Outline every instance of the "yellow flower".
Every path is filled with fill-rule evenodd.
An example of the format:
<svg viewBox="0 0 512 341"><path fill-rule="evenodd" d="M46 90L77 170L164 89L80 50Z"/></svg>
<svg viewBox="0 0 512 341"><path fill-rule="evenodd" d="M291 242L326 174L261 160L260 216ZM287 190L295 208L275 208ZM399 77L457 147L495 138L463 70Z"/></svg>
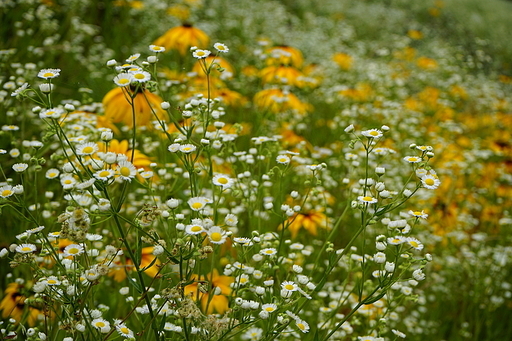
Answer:
<svg viewBox="0 0 512 341"><path fill-rule="evenodd" d="M260 71L260 76L264 85L269 83L274 84L284 84L294 86L299 86L300 77L304 77L303 73L295 68L296 67L282 65L276 66L277 65L272 65L265 68Z"/></svg>
<svg viewBox="0 0 512 341"><path fill-rule="evenodd" d="M300 50L297 49L290 46L281 45L272 47L266 50L266 53L270 56L267 59L267 65L274 65L278 66L282 65L293 66L297 68L301 68L303 61L303 56Z"/></svg>
<svg viewBox="0 0 512 341"><path fill-rule="evenodd" d="M204 72L202 69L201 65L205 63L209 66L213 63L215 64L212 71L214 71L209 75L217 77L224 76L223 79L230 79L234 74L234 69L232 65L225 59L219 56L211 55L200 61L196 61L191 71L196 73L200 76L204 76ZM216 70L219 67L225 70L222 73Z"/></svg>
<svg viewBox="0 0 512 341"><path fill-rule="evenodd" d="M274 113L278 113L286 111L291 110L300 114L304 114L312 110L312 106L310 104L302 102L299 98L292 93L283 90L278 88L273 88L260 91L254 95L254 103L261 109L265 109L270 111Z"/></svg>
<svg viewBox="0 0 512 341"><path fill-rule="evenodd" d="M134 151L134 157L131 161L132 151L129 147L129 143L128 140L124 140L120 141L114 139L109 142L108 147L108 151L118 154L123 154L127 156L129 161L138 169L140 168L149 169L149 166L152 162L149 157L144 154L140 151L136 149ZM102 141L98 143L98 150L102 152L106 152L106 146Z"/></svg>
<svg viewBox="0 0 512 341"><path fill-rule="evenodd" d="M141 249L141 261L139 267L141 269L148 268L143 272L149 276L154 277L158 274L159 270L160 260L153 255L154 247L146 247ZM126 277L126 273L134 268L132 260L126 257L124 264L120 262L116 262L116 266L115 266L110 270L109 274L115 281L119 282L123 281ZM154 261L154 263L149 267L148 266Z"/></svg>
<svg viewBox="0 0 512 341"><path fill-rule="evenodd" d="M190 11L188 7L180 4L170 6L167 10L167 14L175 17L182 21L183 21L187 20L190 16Z"/></svg>
<svg viewBox="0 0 512 341"><path fill-rule="evenodd" d="M201 303L201 307L203 312L209 315L215 312L221 314L225 313L229 308L229 302L227 296L231 294L230 284L234 282L234 278L229 276L219 275L217 270L215 268L210 274L206 275L205 280L210 282L212 287L211 291L208 293L204 293L199 290L199 276L195 275L192 277L195 281L193 284L187 285L184 289L185 296L191 296L194 300L198 299ZM213 294L213 291L217 291L216 287L220 289L220 295Z"/></svg>
<svg viewBox="0 0 512 341"><path fill-rule="evenodd" d="M139 0L131 1L121 0L117 0L113 2L114 5L120 7L125 6L130 7L136 9L141 9L145 6L144 5L143 1L137 1Z"/></svg>
<svg viewBox="0 0 512 341"><path fill-rule="evenodd" d="M438 63L433 59L426 57L423 56L418 58L416 63L418 67L428 70L434 70L438 68Z"/></svg>
<svg viewBox="0 0 512 341"><path fill-rule="evenodd" d="M209 42L209 38L207 34L198 28L195 27L190 24L184 24L170 29L153 43L154 45L163 46L168 50L175 49L182 55L186 55L190 47L195 46L199 48L206 48Z"/></svg>
<svg viewBox="0 0 512 341"><path fill-rule="evenodd" d="M421 31L417 30L410 29L407 33L408 36L412 39L418 40L423 38L423 33Z"/></svg>
<svg viewBox="0 0 512 341"><path fill-rule="evenodd" d="M349 55L345 53L337 53L333 56L333 60L339 65L341 69L346 71L352 68L353 62L353 58Z"/></svg>
<svg viewBox="0 0 512 341"><path fill-rule="evenodd" d="M165 111L159 105L164 101L159 96L148 91L144 90L140 90L133 99L135 111L135 121L137 126L145 126L152 127L151 122L156 120L155 113L161 120L165 120L166 115ZM123 89L119 87L112 90L106 94L102 101L106 119L114 123L123 123L128 126L133 126L133 119L132 108L126 97Z"/></svg>
<svg viewBox="0 0 512 341"><path fill-rule="evenodd" d="M292 239L296 237L300 229L303 228L307 231L314 236L317 236L317 228L327 228L327 217L323 212L312 210L306 213L298 213L288 219L290 223L287 228L290 230Z"/></svg>
<svg viewBox="0 0 512 341"><path fill-rule="evenodd" d="M21 322L23 317L26 306L25 302L26 298L22 293L23 286L15 282L9 284L5 290L3 299L0 303L0 309L2 312L2 318L14 318L18 323ZM34 326L38 320L38 316L43 313L37 309L32 307L28 307L29 312L26 318L29 326Z"/></svg>

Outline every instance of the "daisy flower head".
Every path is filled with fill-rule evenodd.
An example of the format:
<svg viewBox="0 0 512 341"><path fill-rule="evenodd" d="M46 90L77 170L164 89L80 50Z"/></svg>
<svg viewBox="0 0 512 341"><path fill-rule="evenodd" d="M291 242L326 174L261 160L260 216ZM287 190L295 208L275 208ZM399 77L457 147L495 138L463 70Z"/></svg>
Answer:
<svg viewBox="0 0 512 341"><path fill-rule="evenodd" d="M179 151L186 154L194 152L197 148L195 145L191 144L184 144L179 146Z"/></svg>
<svg viewBox="0 0 512 341"><path fill-rule="evenodd" d="M421 157L413 156L407 156L403 158L403 160L409 163L418 163L422 161L423 161Z"/></svg>
<svg viewBox="0 0 512 341"><path fill-rule="evenodd" d="M63 251L65 257L73 256L72 257L78 256L84 252L84 247L78 244L71 244L67 246L66 246L64 250Z"/></svg>
<svg viewBox="0 0 512 341"><path fill-rule="evenodd" d="M189 224L191 225L187 225L185 229L185 232L190 235L196 235L206 231L205 230L204 227L198 224Z"/></svg>
<svg viewBox="0 0 512 341"><path fill-rule="evenodd" d="M395 237L390 237L387 239L387 243L391 245L398 245L402 244L407 241L405 237L401 236L393 236Z"/></svg>
<svg viewBox="0 0 512 341"><path fill-rule="evenodd" d="M289 164L291 159L290 158L288 155L281 154L276 157L276 162L280 164L287 165Z"/></svg>
<svg viewBox="0 0 512 341"><path fill-rule="evenodd" d="M14 193L13 187L10 185L7 185L0 187L0 197L5 198L12 196Z"/></svg>
<svg viewBox="0 0 512 341"><path fill-rule="evenodd" d="M110 323L104 319L102 318L97 318L92 320L91 324L94 328L98 329L101 333L108 333L110 330Z"/></svg>
<svg viewBox="0 0 512 341"><path fill-rule="evenodd" d="M413 217L419 218L426 219L428 218L428 214L423 211L415 211L411 210L407 213Z"/></svg>
<svg viewBox="0 0 512 341"><path fill-rule="evenodd" d="M229 52L229 48L224 44L220 43L216 43L215 42L214 47L217 51L221 53L225 53Z"/></svg>
<svg viewBox="0 0 512 341"><path fill-rule="evenodd" d="M156 45L151 45L150 44L149 49L151 52L160 53L165 52L165 47Z"/></svg>
<svg viewBox="0 0 512 341"><path fill-rule="evenodd" d="M211 52L209 50L195 49L193 52L193 57L197 58L198 59L203 59L207 58L210 54Z"/></svg>
<svg viewBox="0 0 512 341"><path fill-rule="evenodd" d="M377 199L370 196L359 196L358 199L360 203L365 204L373 204L377 203L378 200Z"/></svg>
<svg viewBox="0 0 512 341"><path fill-rule="evenodd" d="M371 130L366 130L361 132L362 135L365 136L369 138L379 138L383 136L383 132L377 129L369 129Z"/></svg>
<svg viewBox="0 0 512 341"><path fill-rule="evenodd" d="M17 163L13 165L12 168L14 171L19 173L23 172L28 168L28 164L24 163Z"/></svg>
<svg viewBox="0 0 512 341"><path fill-rule="evenodd" d="M301 332L305 333L309 332L310 328L308 323L302 320L298 319L294 322L296 322L296 326L298 327Z"/></svg>
<svg viewBox="0 0 512 341"><path fill-rule="evenodd" d="M261 250L260 249L259 253L266 256L273 256L277 254L277 250L274 248L265 248Z"/></svg>
<svg viewBox="0 0 512 341"><path fill-rule="evenodd" d="M135 339L133 331L126 326L125 324L121 323L116 325L115 324L116 331L123 337L127 339Z"/></svg>
<svg viewBox="0 0 512 341"><path fill-rule="evenodd" d="M82 156L91 155L98 151L98 147L96 143L92 142L88 142L80 144L76 147L76 154Z"/></svg>
<svg viewBox="0 0 512 341"><path fill-rule="evenodd" d="M100 180L106 181L114 176L115 172L113 170L109 169L102 169L104 170L100 170L94 173L94 177Z"/></svg>
<svg viewBox="0 0 512 341"><path fill-rule="evenodd" d="M60 74L61 69L42 69L38 74L37 76L40 78L45 79L52 79L58 77Z"/></svg>
<svg viewBox="0 0 512 341"><path fill-rule="evenodd" d="M132 81L132 74L128 73L120 73L114 77L114 83L120 87L124 87L130 85Z"/></svg>
<svg viewBox="0 0 512 341"><path fill-rule="evenodd" d="M215 186L219 186L223 188L221 189L226 189L231 188L234 182L234 180L227 175L223 174L218 174L213 177L212 181Z"/></svg>
<svg viewBox="0 0 512 341"><path fill-rule="evenodd" d="M207 204L212 202L211 200L205 197L192 197L194 198L190 198L187 202L192 210L197 211L204 209Z"/></svg>
<svg viewBox="0 0 512 341"><path fill-rule="evenodd" d="M441 183L439 179L436 176L429 174L424 176L421 179L423 186L424 187L428 189L437 189Z"/></svg>
<svg viewBox="0 0 512 341"><path fill-rule="evenodd" d="M423 245L418 239L412 237L408 237L406 240L406 243L410 245L414 249L419 251L423 249L424 246Z"/></svg>
<svg viewBox="0 0 512 341"><path fill-rule="evenodd" d="M291 291L297 291L298 289L298 287L296 283L292 281L285 281L281 284L281 288L284 290Z"/></svg>
<svg viewBox="0 0 512 341"><path fill-rule="evenodd" d="M37 247L33 244L19 244L15 249L15 250L17 253L26 254L35 252L37 249Z"/></svg>
<svg viewBox="0 0 512 341"><path fill-rule="evenodd" d="M267 303L269 304L263 304L261 308L265 311L269 313L275 312L277 309L277 305L272 303Z"/></svg>
<svg viewBox="0 0 512 341"><path fill-rule="evenodd" d="M140 70L135 70L137 71L130 71L130 73L132 77L132 82L143 83L149 81L151 78L151 76L149 72L144 71Z"/></svg>
<svg viewBox="0 0 512 341"><path fill-rule="evenodd" d="M64 112L64 110L59 108L51 108L42 111L39 113L39 117L42 119L48 118L59 119Z"/></svg>
<svg viewBox="0 0 512 341"><path fill-rule="evenodd" d="M116 173L119 177L120 178L125 181L131 181L137 174L137 170L136 168L131 162L127 161L123 161L119 162L117 167L116 169Z"/></svg>
<svg viewBox="0 0 512 341"><path fill-rule="evenodd" d="M209 238L211 243L216 244L223 244L226 240L227 239L227 235L226 231L221 228L217 226L212 226L207 232Z"/></svg>
<svg viewBox="0 0 512 341"><path fill-rule="evenodd" d="M125 62L130 63L136 60L140 57L140 53L137 53L130 56L130 57L125 60L127 61Z"/></svg>

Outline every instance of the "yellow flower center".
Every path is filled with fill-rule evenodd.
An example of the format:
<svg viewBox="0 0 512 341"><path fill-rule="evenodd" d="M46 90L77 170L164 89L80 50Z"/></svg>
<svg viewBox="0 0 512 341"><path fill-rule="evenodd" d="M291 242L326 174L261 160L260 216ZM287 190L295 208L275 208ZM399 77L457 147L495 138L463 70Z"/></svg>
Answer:
<svg viewBox="0 0 512 341"><path fill-rule="evenodd" d="M106 170L102 171L99 173L100 178L101 177L106 177L110 175L110 172Z"/></svg>
<svg viewBox="0 0 512 341"><path fill-rule="evenodd" d="M200 209L203 205L203 204L199 202L196 202L191 205L193 209Z"/></svg>
<svg viewBox="0 0 512 341"><path fill-rule="evenodd" d="M272 250L265 250L264 252L267 254L272 254L275 252Z"/></svg>
<svg viewBox="0 0 512 341"><path fill-rule="evenodd" d="M65 179L67 180L64 180L64 184L71 184L72 182L73 181L69 179Z"/></svg>
<svg viewBox="0 0 512 341"><path fill-rule="evenodd" d="M121 84L126 84L130 83L130 80L126 78L121 78L123 79L119 79L118 82Z"/></svg>
<svg viewBox="0 0 512 341"><path fill-rule="evenodd" d="M53 178L54 177L58 174L54 173L56 172L52 172L48 174L48 176Z"/></svg>
<svg viewBox="0 0 512 341"><path fill-rule="evenodd" d="M45 74L44 72L43 77L50 77L54 76L54 73L48 72L46 73Z"/></svg>
<svg viewBox="0 0 512 341"><path fill-rule="evenodd" d="M125 334L129 334L129 329L125 327L121 327L120 330L121 332Z"/></svg>
<svg viewBox="0 0 512 341"><path fill-rule="evenodd" d="M302 330L305 330L306 328L306 326L302 323L297 323L298 328Z"/></svg>
<svg viewBox="0 0 512 341"><path fill-rule="evenodd" d="M100 321L98 322L96 322L96 327L102 328L105 327L105 323Z"/></svg>
<svg viewBox="0 0 512 341"><path fill-rule="evenodd" d="M28 252L32 251L32 248L30 247L26 247L28 246L24 247L21 249L23 252Z"/></svg>
<svg viewBox="0 0 512 341"><path fill-rule="evenodd" d="M294 288L295 287L291 284L287 284L283 287L287 290L293 290Z"/></svg>
<svg viewBox="0 0 512 341"><path fill-rule="evenodd" d="M425 184L429 185L430 186L434 185L435 183L434 179L430 178L426 178L428 179L425 179Z"/></svg>
<svg viewBox="0 0 512 341"><path fill-rule="evenodd" d="M224 178L219 178L218 181L220 184L224 184L223 185L228 183L228 179Z"/></svg>
<svg viewBox="0 0 512 341"><path fill-rule="evenodd" d="M273 312L274 311L274 307L273 307L269 306L271 307L266 307L265 310L269 312Z"/></svg>
<svg viewBox="0 0 512 341"><path fill-rule="evenodd" d="M50 116L54 114L56 112L54 111L49 111L45 113L46 116Z"/></svg>
<svg viewBox="0 0 512 341"><path fill-rule="evenodd" d="M75 254L79 253L79 249L77 248L70 248L68 251L69 254Z"/></svg>
<svg viewBox="0 0 512 341"><path fill-rule="evenodd" d="M414 162L418 160L416 157L411 157L407 159L409 160L407 161Z"/></svg>
<svg viewBox="0 0 512 341"><path fill-rule="evenodd" d="M58 282L56 280L52 279L51 279L46 282L49 284L55 284Z"/></svg>
<svg viewBox="0 0 512 341"><path fill-rule="evenodd" d="M129 168L127 167L121 167L120 171L121 175L126 177L130 176L131 172Z"/></svg>
<svg viewBox="0 0 512 341"><path fill-rule="evenodd" d="M88 154L93 152L94 150L94 148L92 146L88 146L83 149L83 153L84 153Z"/></svg>
<svg viewBox="0 0 512 341"><path fill-rule="evenodd" d="M409 244L414 247L415 247L415 248L419 246L419 244L415 241L409 241Z"/></svg>
<svg viewBox="0 0 512 341"><path fill-rule="evenodd" d="M211 233L210 238L213 241L217 242L222 240L222 234L218 232L213 232L215 233Z"/></svg>
<svg viewBox="0 0 512 341"><path fill-rule="evenodd" d="M413 213L415 214L413 215L421 216L422 214L422 212L417 211Z"/></svg>
<svg viewBox="0 0 512 341"><path fill-rule="evenodd" d="M12 195L13 192L11 190L7 189L6 189L2 191L2 196L5 197Z"/></svg>
<svg viewBox="0 0 512 341"><path fill-rule="evenodd" d="M369 134L373 136L377 136L380 134L376 131L371 131Z"/></svg>
<svg viewBox="0 0 512 341"><path fill-rule="evenodd" d="M373 201L373 198L368 196L364 196L366 197L363 197L363 201Z"/></svg>
<svg viewBox="0 0 512 341"><path fill-rule="evenodd" d="M202 229L202 227L197 225L193 226L191 228L192 233L193 232L200 232Z"/></svg>
<svg viewBox="0 0 512 341"><path fill-rule="evenodd" d="M143 79L145 78L144 74L140 73L136 74L134 74L134 78L139 79Z"/></svg>

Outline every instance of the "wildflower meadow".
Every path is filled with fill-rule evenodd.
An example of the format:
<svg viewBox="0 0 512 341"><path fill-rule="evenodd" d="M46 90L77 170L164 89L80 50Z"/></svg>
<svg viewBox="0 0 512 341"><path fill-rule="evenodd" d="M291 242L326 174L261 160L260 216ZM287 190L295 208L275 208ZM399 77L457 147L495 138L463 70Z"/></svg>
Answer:
<svg viewBox="0 0 512 341"><path fill-rule="evenodd" d="M249 1L209 0L6 0L0 2L0 340L96 341L101 340L181 341L260 340L419 341L512 340L512 46L512 2L504 0L267 0Z"/></svg>

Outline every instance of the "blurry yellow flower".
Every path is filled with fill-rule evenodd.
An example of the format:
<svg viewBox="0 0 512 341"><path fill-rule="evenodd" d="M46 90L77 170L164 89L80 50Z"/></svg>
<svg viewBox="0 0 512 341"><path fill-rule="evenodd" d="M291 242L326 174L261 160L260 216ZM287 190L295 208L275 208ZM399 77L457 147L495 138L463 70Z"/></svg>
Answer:
<svg viewBox="0 0 512 341"><path fill-rule="evenodd" d="M131 0L117 0L113 2L114 5L120 7L125 6L137 9L141 9L145 6L144 5L143 1Z"/></svg>
<svg viewBox="0 0 512 341"><path fill-rule="evenodd" d="M230 284L234 282L234 278L229 276L219 275L217 270L215 269L209 274L208 274L204 280L210 282L212 288L211 289L210 293L203 293L199 288L199 276L195 275L193 277L194 283L186 286L184 289L185 296L191 296L194 301L198 299L201 303L201 308L205 314L209 315L215 312L221 314L225 313L229 308L229 302L227 296L231 294ZM219 290L221 292L215 292Z"/></svg>
<svg viewBox="0 0 512 341"><path fill-rule="evenodd" d="M149 276L154 277L158 274L159 270L160 260L153 255L154 247L146 247L141 249L141 260L139 268L142 269L149 267L143 271ZM134 269L133 262L132 260L126 257L124 264L120 262L116 262L116 266L112 267L108 275L112 277L115 281L119 282L123 281L126 277L126 273ZM154 262L150 267L149 265L154 261Z"/></svg>
<svg viewBox="0 0 512 341"><path fill-rule="evenodd" d="M200 76L204 75L204 71L202 69L201 65L205 63L209 66L213 63L215 64L212 71L211 76L220 77L223 79L231 79L234 74L234 69L232 65L227 61L223 58L219 56L210 55L201 61L196 61L191 71L196 73ZM224 69L223 72L216 71L218 67Z"/></svg>
<svg viewBox="0 0 512 341"><path fill-rule="evenodd" d="M153 162L144 154L135 148L134 153L134 157L131 161L132 151L129 147L129 143L128 140L124 140L120 141L114 139L109 142L108 147L108 151L118 154L122 154L127 156L129 161L138 169L140 168L149 169L149 165ZM98 143L99 151L104 152L106 151L106 146L102 141Z"/></svg>
<svg viewBox="0 0 512 341"><path fill-rule="evenodd" d="M312 110L312 106L310 104L302 102L298 97L288 91L284 91L278 88L273 88L260 91L254 95L254 102L259 108L263 109L268 110L274 113L278 113L290 110L300 114L304 114Z"/></svg>
<svg viewBox="0 0 512 341"><path fill-rule="evenodd" d="M281 65L280 66L272 65L265 68L260 71L260 76L262 80L263 84L284 84L292 86L300 86L300 79L304 77L303 73L294 67Z"/></svg>
<svg viewBox="0 0 512 341"><path fill-rule="evenodd" d="M159 96L146 90L140 90L133 99L135 111L136 126L145 126L152 127L151 121L156 120L155 113L161 120L165 120L166 115L165 111L161 109L160 104L164 101ZM128 126L133 126L133 121L132 108L126 97L123 89L118 87L112 90L106 94L102 101L106 119L114 123L123 123Z"/></svg>
<svg viewBox="0 0 512 341"><path fill-rule="evenodd" d="M186 21L190 16L190 11L188 7L180 4L176 4L171 6L167 9L167 14L175 17L182 21Z"/></svg>
<svg viewBox="0 0 512 341"><path fill-rule="evenodd" d="M2 319L10 318L14 318L18 323L21 322L26 309L28 309L27 321L29 326L34 326L38 320L38 316L43 314L43 312L35 308L31 307L27 307L25 303L26 297L22 293L23 286L15 282L9 284L5 290L3 299L0 303L0 309L2 312Z"/></svg>
<svg viewBox="0 0 512 341"><path fill-rule="evenodd" d="M418 58L416 63L418 67L428 70L434 70L438 68L438 63L433 59L426 57L423 56Z"/></svg>
<svg viewBox="0 0 512 341"><path fill-rule="evenodd" d="M423 38L423 33L421 31L417 30L410 29L407 33L408 36L412 39L418 40Z"/></svg>
<svg viewBox="0 0 512 341"><path fill-rule="evenodd" d="M353 58L349 55L345 53L337 53L333 56L333 60L338 64L341 69L346 71L352 68L353 62Z"/></svg>
<svg viewBox="0 0 512 341"><path fill-rule="evenodd" d="M303 60L302 52L299 50L290 46L280 45L267 49L266 52L269 57L267 59L267 65L273 65L278 66L282 65L293 66L297 68L301 68Z"/></svg>
<svg viewBox="0 0 512 341"><path fill-rule="evenodd" d="M327 216L323 213L319 211L312 210L306 213L298 213L288 219L290 223L287 228L290 230L292 239L296 237L300 229L302 228L309 232L312 236L317 236L317 228L327 228Z"/></svg>
<svg viewBox="0 0 512 341"><path fill-rule="evenodd" d="M373 90L371 86L367 83L358 83L355 88L344 89L344 90L339 91L339 94L345 97L347 97L360 102L368 101L373 95Z"/></svg>
<svg viewBox="0 0 512 341"><path fill-rule="evenodd" d="M175 49L182 55L186 55L190 47L195 46L199 48L206 48L209 42L209 38L207 34L198 28L195 27L190 24L184 24L170 29L153 43L154 45L163 46L168 50Z"/></svg>

